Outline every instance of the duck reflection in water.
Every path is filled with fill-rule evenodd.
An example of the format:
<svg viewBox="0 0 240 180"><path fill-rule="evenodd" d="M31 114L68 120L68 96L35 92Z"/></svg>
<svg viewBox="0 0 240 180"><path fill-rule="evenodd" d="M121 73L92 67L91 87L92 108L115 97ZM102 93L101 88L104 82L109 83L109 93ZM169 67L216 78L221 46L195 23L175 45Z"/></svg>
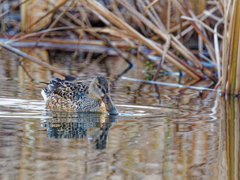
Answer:
<svg viewBox="0 0 240 180"><path fill-rule="evenodd" d="M113 123L118 119L118 115L109 115L101 113L82 113L66 112L62 112L46 111L46 116L52 116L52 118L43 118L45 124L43 125L48 127L47 132L48 130L48 137L53 138L63 138L72 139L74 138L79 139L83 139L88 138L88 141L94 149L102 149L106 148L106 145L108 133Z"/></svg>

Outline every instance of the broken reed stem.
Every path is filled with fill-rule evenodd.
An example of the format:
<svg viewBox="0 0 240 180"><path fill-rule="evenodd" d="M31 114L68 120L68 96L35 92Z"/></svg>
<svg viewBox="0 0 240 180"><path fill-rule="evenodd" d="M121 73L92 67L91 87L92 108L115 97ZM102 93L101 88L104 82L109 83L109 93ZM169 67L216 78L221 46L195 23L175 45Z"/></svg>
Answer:
<svg viewBox="0 0 240 180"><path fill-rule="evenodd" d="M121 28L121 29L125 30L134 37L150 48L155 51L161 56L162 56L163 52L163 50L158 47L154 42L147 38L142 35L126 23L124 22L119 18L113 14L99 3L93 0L88 0L90 1L80 1L82 2L88 6L92 8L98 12L113 24L116 26ZM194 73L181 64L173 58L167 54L166 57L166 59L185 72L193 78L199 79L199 76Z"/></svg>
<svg viewBox="0 0 240 180"><path fill-rule="evenodd" d="M160 71L161 67L164 62L166 54L170 46L171 36L169 35L164 47L164 50L161 61L159 63L155 74L152 80L152 81L156 81L157 78Z"/></svg>
<svg viewBox="0 0 240 180"><path fill-rule="evenodd" d="M38 59L37 58L27 54L28 53L25 53L21 51L20 50L3 43L4 44L1 44L2 47L20 56L30 60L31 61L44 67L48 69L65 77L72 77L71 75L59 70L58 68L54 67L47 63Z"/></svg>

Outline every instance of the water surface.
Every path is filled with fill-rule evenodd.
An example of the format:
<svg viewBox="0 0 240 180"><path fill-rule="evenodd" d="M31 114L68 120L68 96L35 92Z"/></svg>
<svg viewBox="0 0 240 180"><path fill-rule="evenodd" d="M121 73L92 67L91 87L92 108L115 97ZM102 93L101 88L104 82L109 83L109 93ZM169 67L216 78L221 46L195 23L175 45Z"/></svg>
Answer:
<svg viewBox="0 0 240 180"><path fill-rule="evenodd" d="M7 51L1 51L0 56L0 159L0 179L7 179L120 179L210 179L231 179L231 140L228 127L234 127L231 123L227 126L226 120L228 116L221 113L221 109L231 106L214 91L206 91L202 92L193 89L172 87L159 85L155 86L141 82L135 82L124 79L119 76L127 66L125 62L115 57L98 62L93 61L83 68L80 62L55 61L51 64L78 76L82 82L89 83L94 76L101 75L106 76L111 82L111 94L114 102L120 111L119 115L111 115L95 113L70 113L46 110L41 95L41 88L46 86L39 81L47 82L53 77L62 77L52 73L36 65L26 62L26 67L34 81L31 81L29 77L18 64L19 58ZM146 79L145 72L145 62L138 61L133 68L124 74L125 77L141 79ZM165 82L178 83L180 78L176 75L164 75L160 80ZM183 84L189 77L182 77ZM233 174L238 177L236 169ZM238 142L237 135L234 140ZM232 152L237 153L238 148ZM205 84L211 85L210 81Z"/></svg>

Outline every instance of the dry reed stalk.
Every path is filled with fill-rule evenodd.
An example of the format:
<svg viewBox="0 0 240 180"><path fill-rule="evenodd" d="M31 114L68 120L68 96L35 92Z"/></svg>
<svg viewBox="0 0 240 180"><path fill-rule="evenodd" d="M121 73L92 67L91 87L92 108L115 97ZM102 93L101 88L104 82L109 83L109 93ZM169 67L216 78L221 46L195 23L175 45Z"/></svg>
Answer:
<svg viewBox="0 0 240 180"><path fill-rule="evenodd" d="M72 30L76 29L81 30L88 32L95 32L108 33L114 35L116 35L116 37L120 37L124 38L124 37L128 38L132 38L125 32L119 30L119 29L111 27L112 28L85 28L73 26L69 26L71 27L60 27L44 30L38 32L30 33L25 34L18 38L12 39L4 43L7 44L14 42L20 41L26 39L30 37L37 37L42 34L46 32L50 32L62 30Z"/></svg>
<svg viewBox="0 0 240 180"><path fill-rule="evenodd" d="M216 62L214 53L214 49L209 39L208 39L204 28L203 28L199 25L194 22L190 21L191 25L193 26L195 31L201 36L206 45L206 47L210 55L211 59L215 62ZM175 5L179 10L182 14L188 17L193 17L191 18L197 19L196 16L193 11L189 3L190 2L186 0L184 1L186 6L188 7L188 13L183 7L177 0L173 0L173 2Z"/></svg>
<svg viewBox="0 0 240 180"><path fill-rule="evenodd" d="M123 6L130 12L138 18L148 27L155 33L165 40L166 42L168 34L160 29L156 26L150 21L146 18L140 13L133 8L124 0L117 0L119 4L120 3ZM184 57L192 62L196 67L196 68L203 69L203 66L199 60L183 45L179 40L172 36L171 39L172 39L171 44L172 47L177 51L181 53Z"/></svg>
<svg viewBox="0 0 240 180"><path fill-rule="evenodd" d="M196 29L197 27L200 31L201 30L200 34L197 32L199 36L200 35L202 37L201 34L205 35L203 36L206 37L209 43L207 43L205 42L206 47L210 56L213 62L214 61L216 63L215 55L214 53L214 49L212 44L208 38L207 34L205 30L200 24L196 24ZM191 16L195 19L197 19L196 16L192 10L190 8L189 12Z"/></svg>
<svg viewBox="0 0 240 180"><path fill-rule="evenodd" d="M102 46L106 46L105 43L100 40L83 40L81 39L78 43L78 40L59 39L55 38L45 38L40 41L42 42L58 43L60 44L72 44L89 45ZM123 49L128 49L132 47L133 46L131 46L125 41L111 41L112 45L118 48ZM30 38L25 41L36 41L36 39L32 39Z"/></svg>
<svg viewBox="0 0 240 180"><path fill-rule="evenodd" d="M237 69L237 64L240 59L238 59L238 53L240 53L238 50L240 49L239 47L240 45L240 11L240 0L237 0L235 10L236 8L236 15L234 25L234 36L232 44L233 44L233 49L232 62L231 67L232 65L231 78L231 88L230 93L233 94L237 91L235 90L240 88L238 87L236 87L236 82L239 81L240 81L240 79L235 78L237 77L236 71ZM239 90L238 92L234 95L238 95L239 94Z"/></svg>
<svg viewBox="0 0 240 180"><path fill-rule="evenodd" d="M27 2L23 4L20 6L21 18L21 32L25 32L27 28L26 20L27 16L27 8L30 2L28 0Z"/></svg>
<svg viewBox="0 0 240 180"><path fill-rule="evenodd" d="M145 11L151 7L159 1L160 0L155 0L153 1L144 8L144 12Z"/></svg>
<svg viewBox="0 0 240 180"><path fill-rule="evenodd" d="M47 63L38 59L37 58L30 55L27 55L29 54L23 52L18 49L12 47L8 45L3 43L4 44L1 44L2 47L20 56L30 60L31 61L44 67L48 69L65 77L70 77L71 75L59 70L58 68L54 67Z"/></svg>
<svg viewBox="0 0 240 180"><path fill-rule="evenodd" d="M5 24L4 19L1 19L0 17L1 30L1 34L4 34L5 32ZM3 11L3 7L0 7L0 13L4 12Z"/></svg>
<svg viewBox="0 0 240 180"><path fill-rule="evenodd" d="M203 13L210 18L218 22L221 18L213 14L214 13L209 10L208 12L208 10L204 10ZM217 10L217 7L214 8Z"/></svg>
<svg viewBox="0 0 240 180"><path fill-rule="evenodd" d="M200 21L204 21L206 18L211 17L212 13L214 13L217 9L217 7L214 7L208 11L203 11L203 13L199 15L198 15L196 19L200 19ZM193 26L190 26L184 30L181 34L181 36L184 36L185 35L193 29ZM188 25L191 23L188 21L183 22L187 25ZM175 37L178 39L181 37L178 35ZM218 17L217 22L219 19ZM216 21L216 18L215 19Z"/></svg>
<svg viewBox="0 0 240 180"><path fill-rule="evenodd" d="M80 26L82 25L82 21L79 19L78 19L72 15L72 14L67 11L66 13L65 11L65 15L73 21ZM53 7L54 9L56 7L55 4L54 4L48 0L44 0L48 2L47 3ZM59 10L61 10L60 7Z"/></svg>
<svg viewBox="0 0 240 180"><path fill-rule="evenodd" d="M178 24L175 26L171 28L170 28L169 32L172 33L180 29L180 25L181 26L183 27L181 28L185 28L185 27L190 25L190 22L188 21L183 21L185 22L181 22L181 24L182 25ZM197 15L198 20L199 19L203 17L204 15L204 13L200 13L202 14Z"/></svg>
<svg viewBox="0 0 240 180"><path fill-rule="evenodd" d="M155 74L152 80L152 81L156 81L157 78L160 71L161 67L164 62L166 54L170 46L171 36L169 35L167 40L164 46L164 50L161 61L159 63Z"/></svg>
<svg viewBox="0 0 240 180"><path fill-rule="evenodd" d="M88 0L90 1L80 1L84 4L92 8L98 12L113 24L118 27L124 30L125 30L134 37L150 48L154 50L160 55L164 54L163 53L163 50L161 49L154 43L149 39L143 36L130 26L112 13L107 9L104 7L99 3L93 0ZM181 64L169 55L166 55L166 59L172 63L177 67L182 70L188 74L193 78L195 78L199 79L199 77L194 73Z"/></svg>
<svg viewBox="0 0 240 180"><path fill-rule="evenodd" d="M215 25L214 30L215 31L214 38L214 45L216 58L217 64L218 75L218 79L222 78L221 77L221 66L220 68L221 64L220 56L219 47L219 46L217 34L217 30L218 26L223 20L222 18L220 22L219 20Z"/></svg>
<svg viewBox="0 0 240 180"><path fill-rule="evenodd" d="M168 0L168 4L167 13L167 31L169 34L170 29L171 17L171 0Z"/></svg>
<svg viewBox="0 0 240 180"><path fill-rule="evenodd" d="M52 23L48 28L48 29L52 29L62 17L68 10L70 6L74 3L75 0L71 0L73 1L66 7L65 8L57 18L55 18L55 19ZM45 32L45 33L41 35L41 36L37 41L34 47L33 46L33 50L41 40L46 36L48 32Z"/></svg>
<svg viewBox="0 0 240 180"><path fill-rule="evenodd" d="M156 26L158 26L161 30L162 28L160 24L157 20L153 15L150 10L146 9L148 10L145 11L148 16L149 16ZM142 0L138 0L139 4L143 7L141 8L145 8L146 7Z"/></svg>
<svg viewBox="0 0 240 180"><path fill-rule="evenodd" d="M227 56L228 60L229 66L227 73L227 83L226 92L224 93L229 94L230 94L231 82L231 73L233 66L232 68L233 54L233 43L232 43L234 40L234 33L236 17L236 8L234 8L236 4L235 5L236 1L237 0L234 0L234 2L232 6L233 9L231 14L231 18L229 28L228 46L225 48L229 48L228 53L228 58Z"/></svg>
<svg viewBox="0 0 240 180"><path fill-rule="evenodd" d="M219 38L223 39L223 36L217 32L214 32L216 31L209 26L200 20L198 19L185 16L181 16L181 18L189 21L193 21L198 23L208 30L210 32L217 35ZM221 23L222 19L220 19L220 21Z"/></svg>
<svg viewBox="0 0 240 180"><path fill-rule="evenodd" d="M111 6L113 10L113 11L118 17L124 21L125 21L125 20L118 8L115 0L110 0Z"/></svg>
<svg viewBox="0 0 240 180"><path fill-rule="evenodd" d="M240 36L239 34L238 45L238 51L237 60L236 75L236 80L235 93L233 94L238 95L239 95L240 91Z"/></svg>
<svg viewBox="0 0 240 180"><path fill-rule="evenodd" d="M69 0L64 0L66 1L63 1L58 5L54 8L50 10L43 16L31 24L30 24L28 28L30 29L35 25L46 17L50 14L58 10L60 7L65 5L68 1Z"/></svg>
<svg viewBox="0 0 240 180"><path fill-rule="evenodd" d="M222 76L218 81L214 87L214 89L217 89L220 84L222 81Z"/></svg>
<svg viewBox="0 0 240 180"><path fill-rule="evenodd" d="M200 35L205 43L207 49L211 58L215 63L216 61L214 51L214 49L210 41L207 36L205 29L201 27L201 25L193 23L195 22L190 21L190 22L194 28L194 29L198 34L199 35ZM184 0L186 7L188 7L188 13L183 7L177 0L173 0L173 1L175 5L179 10L181 13L188 17L193 17L191 18L197 19L195 14L191 7L191 6L188 0Z"/></svg>
<svg viewBox="0 0 240 180"><path fill-rule="evenodd" d="M214 0L216 3L216 7L217 5L218 9L222 16L224 16L223 9L222 11L223 6L221 5L223 5L220 0L218 4L216 0Z"/></svg>
<svg viewBox="0 0 240 180"><path fill-rule="evenodd" d="M80 31L78 39L77 47L73 55L73 57L75 60L78 53L78 49L79 43L82 38L83 34L83 31ZM84 25L86 17L86 15L85 10L82 15L82 24L79 26L84 27L86 27ZM86 63L88 64L90 61L87 60ZM89 53L90 55L90 52Z"/></svg>
<svg viewBox="0 0 240 180"><path fill-rule="evenodd" d="M152 13L157 20L160 27L163 31L167 32L167 31L159 16L156 12L154 8L154 7L151 6L150 9ZM148 4L150 4L149 0L143 0Z"/></svg>
<svg viewBox="0 0 240 180"><path fill-rule="evenodd" d="M194 22L190 21L190 23L193 27L196 32L203 38L204 42L208 45L212 44L211 43L207 37L205 37L205 36ZM172 1L175 6L181 13L182 14L188 17L190 17L189 13L187 12L186 11L180 3L176 0L172 0Z"/></svg>
<svg viewBox="0 0 240 180"><path fill-rule="evenodd" d="M197 68L201 69L202 71L203 72L211 78L211 79L216 80L216 77L209 69L205 68L204 67L200 61L183 45L180 41L173 36L172 37L171 46L179 52L187 59L191 61L196 67ZM165 40L166 40L167 34L156 26L146 18L140 13L133 8L124 0L117 0L118 2L119 3L126 8L126 9L137 17L147 26L155 33L161 37Z"/></svg>
<svg viewBox="0 0 240 180"><path fill-rule="evenodd" d="M87 9L89 10L94 14L107 26L111 26L111 22L110 24L109 21L108 21L102 16L97 12L91 9Z"/></svg>
<svg viewBox="0 0 240 180"><path fill-rule="evenodd" d="M200 16L199 14L196 19L200 19L198 20L203 21L207 18L210 17L215 20L218 21L221 19L217 17L212 15L217 9L217 7L214 7L208 11L204 10L202 14L201 12ZM184 30L181 34L183 36L193 29L193 26L190 26ZM188 25L191 23L188 21L183 22ZM175 37L178 39L181 37L179 35Z"/></svg>
<svg viewBox="0 0 240 180"><path fill-rule="evenodd" d="M231 1L227 2L228 1L224 0L224 26L223 41L223 45L222 62L222 81L221 92L223 95L226 91L227 78L228 62L228 53L229 55L228 46L228 35L227 37L228 28L227 23L228 25L228 18L230 6Z"/></svg>
<svg viewBox="0 0 240 180"><path fill-rule="evenodd" d="M185 67L196 74L202 79L206 79L204 75L200 72L196 71L196 70L195 68L191 66L183 60L181 59L173 53L170 51L168 51L167 54L183 65L185 66L183 67ZM160 44L156 44L160 47L162 46ZM173 36L170 35L172 39Z"/></svg>

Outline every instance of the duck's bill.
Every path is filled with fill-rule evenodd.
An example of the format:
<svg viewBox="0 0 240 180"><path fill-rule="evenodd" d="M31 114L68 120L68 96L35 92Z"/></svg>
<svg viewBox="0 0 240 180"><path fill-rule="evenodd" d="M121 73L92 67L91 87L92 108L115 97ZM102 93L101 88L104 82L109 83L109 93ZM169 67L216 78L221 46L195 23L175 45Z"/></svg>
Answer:
<svg viewBox="0 0 240 180"><path fill-rule="evenodd" d="M106 110L109 112L107 113L114 114L118 114L119 112L113 103L109 94L107 93L106 93L103 98L102 97L104 104L105 102L106 108Z"/></svg>

